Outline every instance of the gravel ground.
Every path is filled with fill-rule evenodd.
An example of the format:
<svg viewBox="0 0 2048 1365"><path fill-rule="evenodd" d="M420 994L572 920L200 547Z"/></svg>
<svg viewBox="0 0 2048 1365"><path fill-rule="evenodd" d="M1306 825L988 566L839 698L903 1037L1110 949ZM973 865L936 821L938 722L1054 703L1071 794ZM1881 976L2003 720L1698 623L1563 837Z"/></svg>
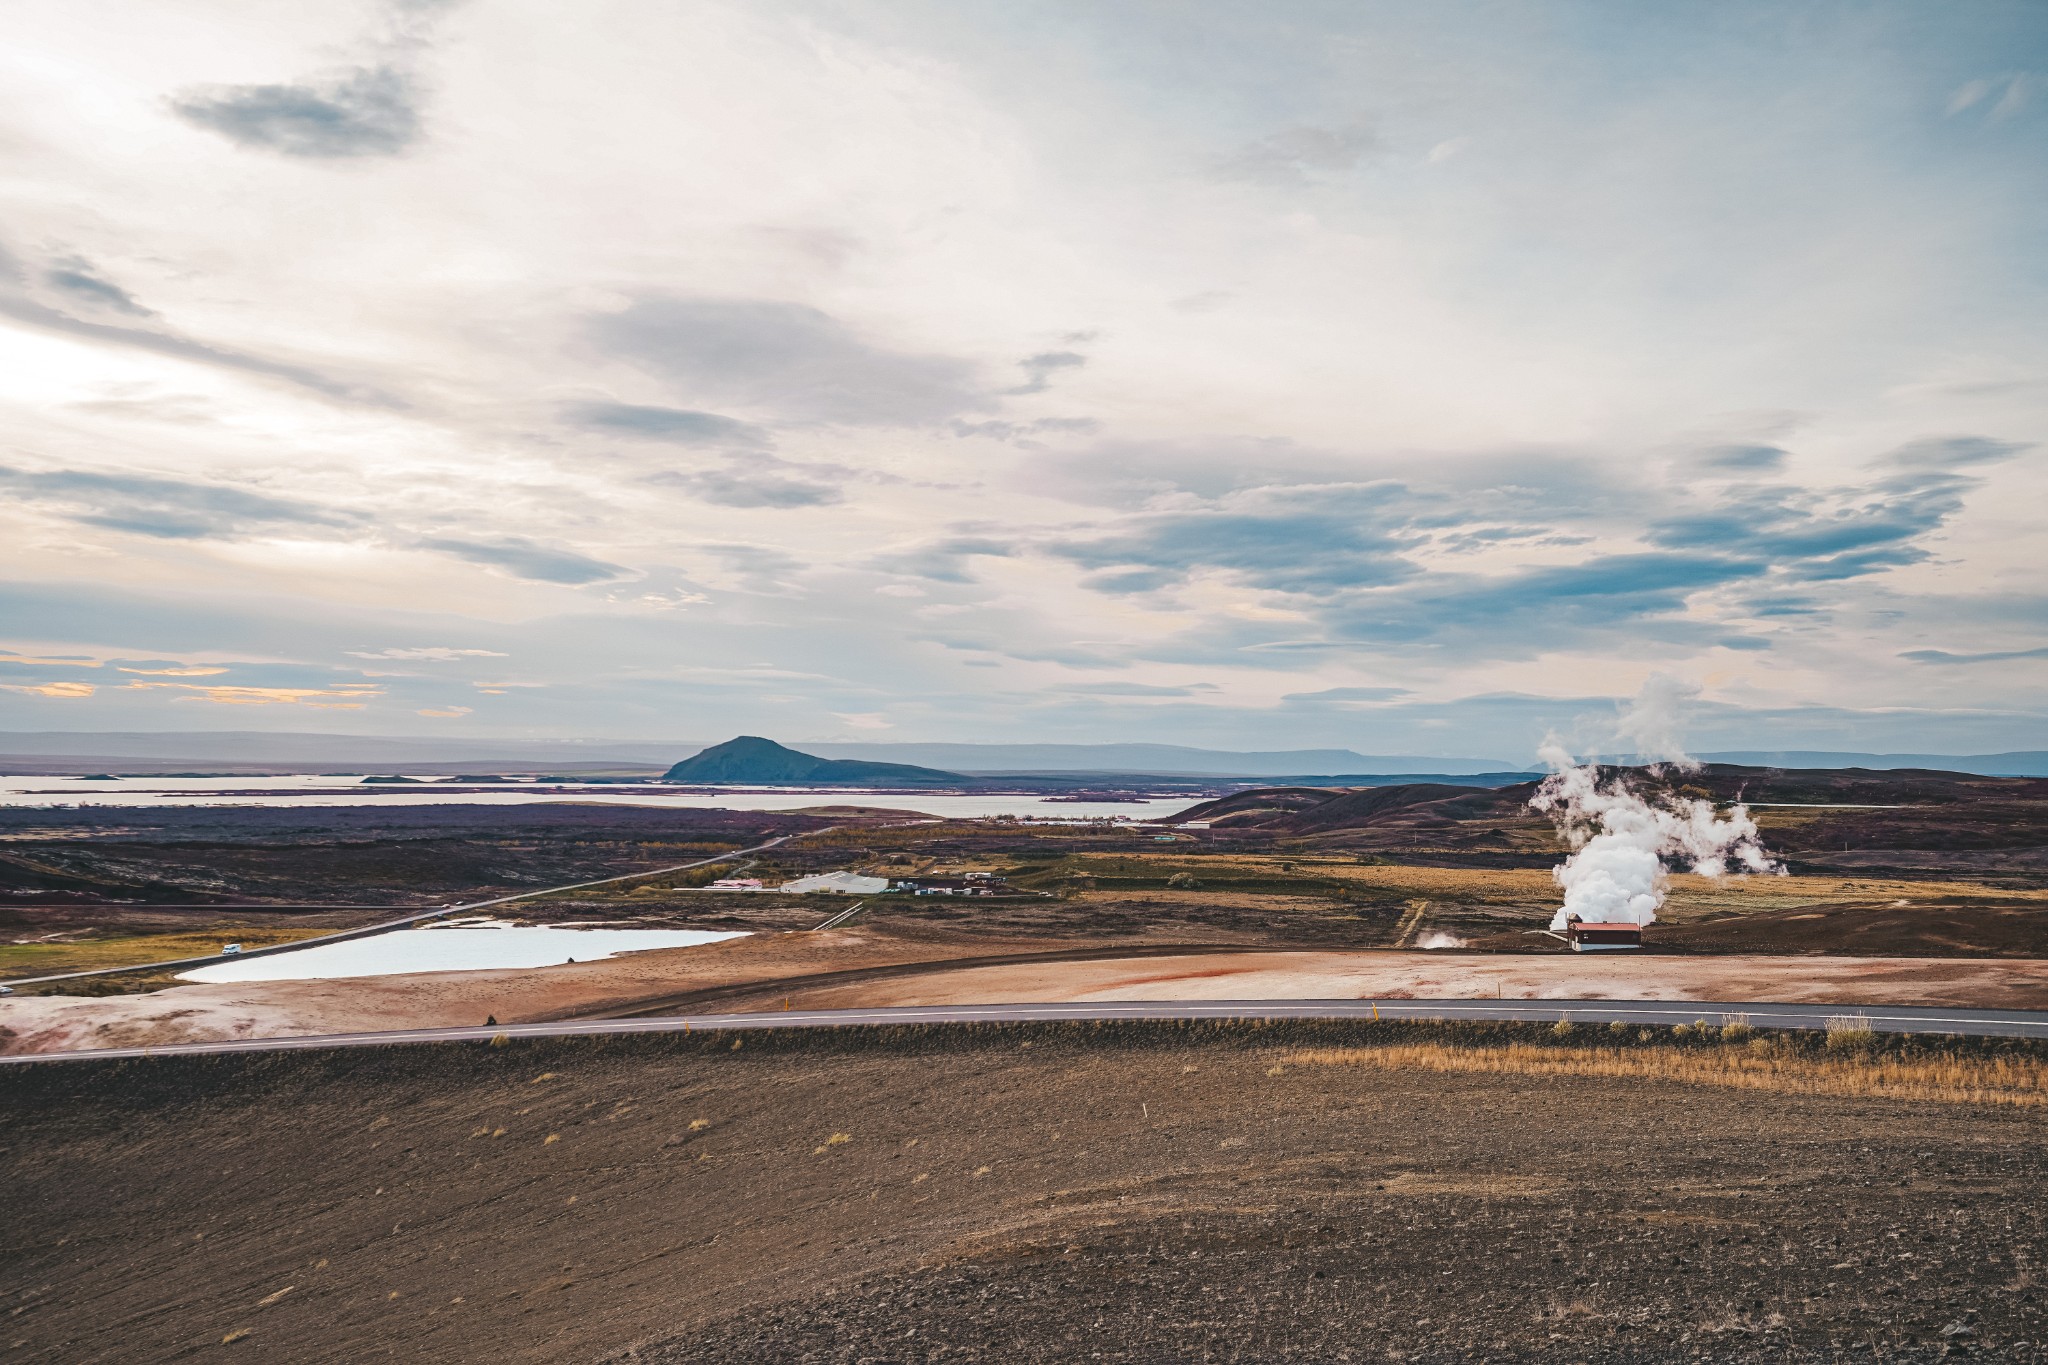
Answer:
<svg viewBox="0 0 2048 1365"><path fill-rule="evenodd" d="M732 1040L711 1035L41 1067L0 1073L0 1172L11 1195L0 1344L22 1361L152 1361L238 1352L246 1360L740 1362L1303 1360L1307 1361L2040 1360L2048 1331L2044 1117L2040 1110L1796 1096L1659 1084L1293 1066L1286 1048L1393 1035L1329 1026L1202 1030L1165 1027L956 1029Z"/></svg>

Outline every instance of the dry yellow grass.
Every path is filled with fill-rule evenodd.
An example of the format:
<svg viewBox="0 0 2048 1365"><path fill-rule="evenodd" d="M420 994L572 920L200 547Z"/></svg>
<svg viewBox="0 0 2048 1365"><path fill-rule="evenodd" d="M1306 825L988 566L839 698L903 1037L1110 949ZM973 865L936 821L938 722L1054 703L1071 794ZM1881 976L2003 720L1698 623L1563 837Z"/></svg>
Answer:
<svg viewBox="0 0 2048 1365"><path fill-rule="evenodd" d="M1856 1053L1810 1056L1760 1038L1740 1047L1568 1047L1521 1044L1463 1046L1431 1042L1352 1048L1305 1049L1285 1054L1292 1065L1345 1066L1558 1077L1653 1080L1788 1093L2028 1106L2048 1104L2048 1063L2036 1058L1956 1057Z"/></svg>
<svg viewBox="0 0 2048 1365"><path fill-rule="evenodd" d="M1555 896L1556 888L1548 868L1449 868L1390 863L1362 864L1350 857L1329 857L1309 854L1211 853L1180 847L1163 853L1079 854L1071 858L1078 871L1089 871L1091 864L1114 864L1140 860L1196 869L1196 876L1303 876L1336 879L1395 892L1450 895L1490 890L1516 895ZM1893 878L1813 875L1791 877L1711 878L1682 873L1671 876L1673 895L1730 896L1744 900L1805 902L1813 900L1891 898L1918 900L1964 896L2019 901L2048 900L2048 891L1990 888L1968 881L1906 881ZM1561 861L1565 850L1553 850Z"/></svg>
<svg viewBox="0 0 2048 1365"><path fill-rule="evenodd" d="M218 954L224 943L238 942L251 949L274 946L335 931L329 928L257 928L229 926L201 931L127 936L59 942L0 944L0 977L18 977L100 969Z"/></svg>

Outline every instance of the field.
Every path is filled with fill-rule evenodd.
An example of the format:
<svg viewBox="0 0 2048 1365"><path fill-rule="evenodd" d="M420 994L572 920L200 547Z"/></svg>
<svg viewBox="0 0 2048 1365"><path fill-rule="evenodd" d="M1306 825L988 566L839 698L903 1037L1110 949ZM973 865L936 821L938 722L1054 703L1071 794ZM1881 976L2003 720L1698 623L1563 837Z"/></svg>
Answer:
<svg viewBox="0 0 2048 1365"><path fill-rule="evenodd" d="M1700 789L1842 805L1759 807L1769 846L1793 875L1741 878L1676 877L1639 973L1571 961L1544 928L1556 903L1556 836L1521 808L1527 791L1417 786L1240 794L1207 804L1208 829L906 820L853 807L777 815L593 806L0 810L0 971L16 977L155 961L238 942L261 945L377 921L392 913L602 877L628 880L523 900L499 913L518 922L748 931L735 943L529 971L234 987L187 987L159 971L26 986L0 1009L0 1046L9 1050L642 1013L684 1009L1189 996L1510 995L2034 1005L2045 1003L2035 964L2048 959L2048 878L2040 874L2046 783L1939 775L1777 775L1709 770ZM810 872L842 868L891 877L988 872L1010 893L988 898L874 896L843 929L804 933L848 905L829 897L712 892L703 885L743 863L638 877L634 874L752 845L778 833L793 838L744 860L744 871L771 884ZM2009 961L2010 969L1962 971L1939 965L1965 959ZM1848 831L1868 846L1824 850ZM987 963L1066 960L1007 971ZM1148 954L1129 971L1106 959Z"/></svg>
<svg viewBox="0 0 2048 1365"><path fill-rule="evenodd" d="M449 903L607 876L626 880L504 907L519 922L745 929L727 943L534 969L203 986L129 973L0 1001L0 1045L12 1051L720 1009L977 1000L1443 996L1813 1000L1843 1011L1830 1033L1778 1038L1733 1025L1665 1030L1350 1024L953 1028L552 1040L64 1064L0 1070L0 1152L15 1214L0 1259L13 1356L70 1363L238 1354L248 1359L556 1362L1361 1360L1586 1362L2044 1359L2048 1053L2024 1044L1869 1037L1854 1002L2048 1006L2048 877L2041 784L1933 778L1800 780L1780 797L1830 797L1855 809L1763 815L1789 877L1678 878L1642 957L1569 955L1541 931L1556 903L1556 839L1505 790L1395 788L1228 797L1208 830L884 820L852 810L763 816L585 807L0 812L0 960L11 972L143 960L322 931ZM653 871L790 834L746 869L769 883L828 868L901 876L991 872L1003 896L871 896L842 928L815 931L847 898L707 891L718 870Z"/></svg>
<svg viewBox="0 0 2048 1365"><path fill-rule="evenodd" d="M236 1353L251 1359L686 1362L921 1360L1793 1361L2043 1357L2048 1205L2028 1196L2045 1179L2040 1055L2025 1048L1730 1037L1558 1038L1542 1030L1303 1026L963 1029L871 1033L544 1042L47 1067L0 1073L0 1128L15 1212L1 1257L13 1357L70 1363ZM1720 1073L1769 1056L1781 1069L1759 1089L1722 1084ZM1899 1088L1901 1079L1996 1080L1997 1094Z"/></svg>
<svg viewBox="0 0 2048 1365"><path fill-rule="evenodd" d="M508 808L441 806L342 808L0 808L0 978L86 970L217 952L225 941L264 946L387 920L401 912L694 861L786 834L830 828L825 819L712 811L673 811L567 804ZM665 887L722 876L722 869L662 878Z"/></svg>

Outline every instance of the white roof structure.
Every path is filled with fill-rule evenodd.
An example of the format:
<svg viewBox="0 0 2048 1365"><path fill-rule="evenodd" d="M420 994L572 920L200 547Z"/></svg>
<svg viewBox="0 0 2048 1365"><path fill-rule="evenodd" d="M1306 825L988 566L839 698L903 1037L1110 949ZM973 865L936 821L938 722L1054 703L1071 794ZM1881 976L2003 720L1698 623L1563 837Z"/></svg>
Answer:
<svg viewBox="0 0 2048 1365"><path fill-rule="evenodd" d="M865 876L849 872L833 872L801 878L782 884L780 889L784 892L809 893L831 893L855 895L878 894L887 890L890 883L886 878Z"/></svg>

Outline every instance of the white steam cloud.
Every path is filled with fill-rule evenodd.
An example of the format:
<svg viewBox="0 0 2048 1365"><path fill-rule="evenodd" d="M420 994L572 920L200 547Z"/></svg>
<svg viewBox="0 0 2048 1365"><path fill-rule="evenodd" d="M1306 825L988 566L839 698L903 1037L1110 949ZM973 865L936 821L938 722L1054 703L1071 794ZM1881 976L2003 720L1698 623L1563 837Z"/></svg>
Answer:
<svg viewBox="0 0 2048 1365"><path fill-rule="evenodd" d="M1597 758L1581 766L1554 735L1538 751L1551 770L1529 806L1549 814L1573 853L1552 872L1565 897L1550 926L1561 931L1573 916L1587 923L1653 923L1667 894L1667 858L1703 875L1783 872L1764 854L1754 821L1740 803L1718 816L1710 801L1664 794L1653 804L1630 788L1625 776L1601 783ZM1684 753L1680 740L1684 707L1700 689L1662 674L1649 678L1634 703L1624 708L1614 727L1617 737L1632 743L1638 756L1689 771L1701 766Z"/></svg>

